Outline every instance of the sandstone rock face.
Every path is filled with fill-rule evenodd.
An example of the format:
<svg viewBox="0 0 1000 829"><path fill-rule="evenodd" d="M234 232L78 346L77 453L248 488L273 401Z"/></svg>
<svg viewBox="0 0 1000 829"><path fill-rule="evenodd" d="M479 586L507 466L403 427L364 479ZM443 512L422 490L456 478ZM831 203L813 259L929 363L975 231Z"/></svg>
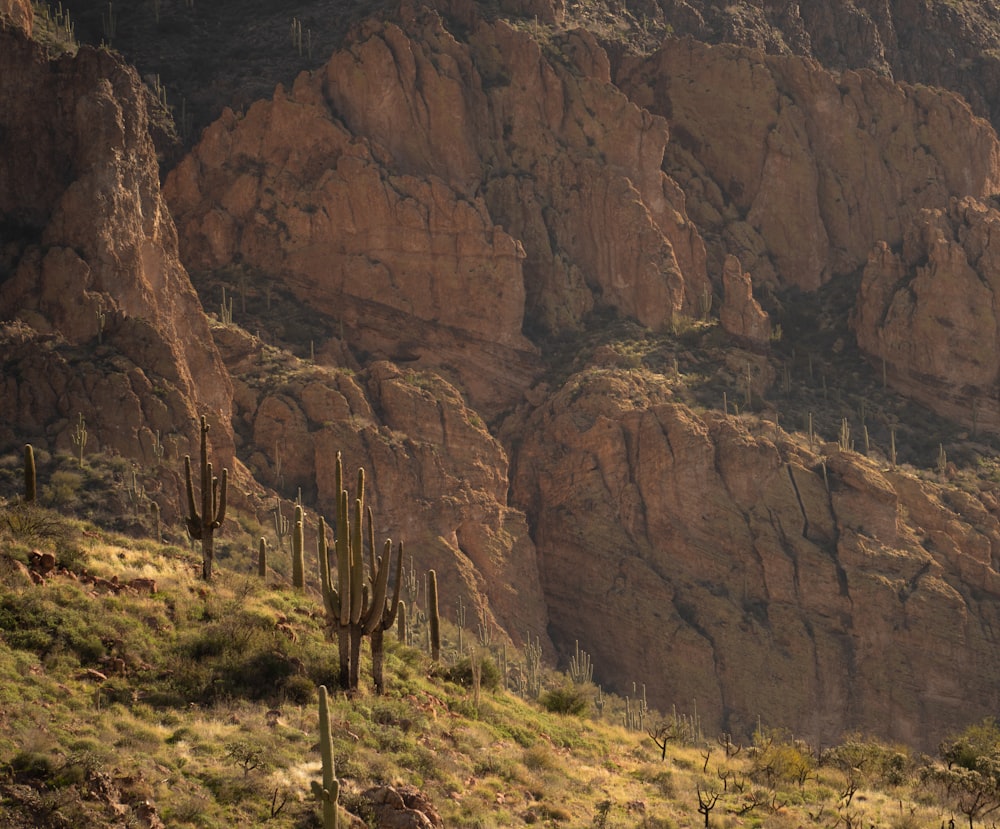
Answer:
<svg viewBox="0 0 1000 829"><path fill-rule="evenodd" d="M1000 211L974 199L952 199L946 208L922 210L907 228L900 251L895 251L883 242L873 247L865 268L852 322L861 348L876 360L885 362L887 376L895 389L962 424L995 432L1000 430L1000 404L995 393L1000 373L1000 299L1000 248L992 235L1000 229Z"/></svg>
<svg viewBox="0 0 1000 829"><path fill-rule="evenodd" d="M666 165L685 190L693 220L721 241L713 254L720 263L725 252L735 254L755 278L812 291L836 275L850 273L862 265L876 240L897 246L910 219L922 208L943 205L953 195L987 196L1000 184L1000 143L989 124L973 116L964 101L949 93L899 85L866 71L847 71L837 77L808 60L789 56L767 56L746 48L707 45L690 40L669 40L653 57L624 62L617 82L635 102L669 119L672 134Z"/></svg>
<svg viewBox="0 0 1000 829"><path fill-rule="evenodd" d="M739 340L755 348L764 348L769 344L772 334L770 318L753 296L751 275L743 272L739 259L731 255L726 257L723 268L722 276L724 295L723 305L719 311L720 323L725 331Z"/></svg>
<svg viewBox="0 0 1000 829"><path fill-rule="evenodd" d="M350 339L369 352L397 360L403 358L458 378L474 403L494 411L514 402L533 374L532 348L521 332L525 325L552 331L575 326L597 303L615 307L653 327L665 324L675 312L691 308L707 285L704 244L685 213L683 193L660 170L667 133L666 122L636 107L610 85L608 57L588 33L563 34L576 66L549 61L532 38L502 22L484 23L468 10L468 42L459 42L436 12L404 6L398 24L365 23L346 47L333 55L322 74L300 77L291 91L254 106L242 119L230 113L210 128L190 157L168 178L167 193L179 225L184 259L193 267L219 267L237 258L275 274L348 328Z"/></svg>
<svg viewBox="0 0 1000 829"><path fill-rule="evenodd" d="M672 400L664 380L631 372L594 370L574 377L523 423L524 442L517 455L512 496L533 525L555 645L566 654L577 640L594 658L596 680L621 687L644 681L652 703L663 708L693 700L709 734L723 728L748 734L760 714L765 722L780 722L819 746L837 738L847 729L861 729L932 749L942 733L990 712L998 700L990 627L1000 608L1000 535L995 494L958 495L829 445L824 456L814 454L780 434L752 435L741 420L716 414L701 416Z"/></svg>
<svg viewBox="0 0 1000 829"><path fill-rule="evenodd" d="M404 542L405 564L420 573L432 568L438 572L442 616L453 620L459 596L469 610L470 629L481 620L521 638L529 629L551 653L547 637L547 617L538 574L535 551L523 513L507 506L508 460L506 452L455 388L435 374L401 369L385 361L359 372L313 365L293 372L261 360L260 342L248 337L236 338L230 330L219 344L235 376L234 425L238 436L250 437L242 455L258 480L292 496L300 486L305 500L332 521L336 505L335 466L337 453L342 452L345 476L353 489L354 473L359 466L366 469L366 502L373 507L378 536ZM307 518L307 536L315 531L316 516L310 507Z"/></svg>
<svg viewBox="0 0 1000 829"><path fill-rule="evenodd" d="M0 32L0 221L13 231L0 252L0 319L9 321L3 328L3 367L0 400L0 443L45 434L53 445L70 448L70 433L79 412L86 415L92 450L111 449L151 461L154 432L186 449L199 410L219 426L212 434L225 463L233 458L229 422L231 388L190 281L177 258L175 229L160 195L155 154L147 131L146 93L136 74L107 53L81 48L77 55L49 62L34 43L15 33Z"/></svg>

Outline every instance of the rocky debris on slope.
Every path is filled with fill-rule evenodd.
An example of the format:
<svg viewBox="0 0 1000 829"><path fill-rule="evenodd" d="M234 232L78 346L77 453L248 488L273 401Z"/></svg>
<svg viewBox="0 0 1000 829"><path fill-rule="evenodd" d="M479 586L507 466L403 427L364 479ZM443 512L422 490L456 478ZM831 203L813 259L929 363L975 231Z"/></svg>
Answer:
<svg viewBox="0 0 1000 829"><path fill-rule="evenodd" d="M659 169L668 132L664 121L637 108L609 84L607 56L586 32L566 33L563 54L575 56L572 65L547 58L532 37L504 22L484 23L468 8L470 33L459 42L435 11L404 5L398 23L368 23L315 76L300 76L293 89L252 107L244 118L230 113L209 129L191 155L167 180L167 193L180 228L182 254L191 267L219 267L238 258L275 275L345 326L350 344L378 356L435 369L457 378L474 403L492 412L516 402L536 370L531 347L520 331L527 324L554 331L574 327L599 302L656 328L678 313L693 308L708 286L701 238L685 216L683 194Z"/></svg>
<svg viewBox="0 0 1000 829"><path fill-rule="evenodd" d="M0 319L8 321L3 328L3 366L0 396L0 443L8 444L43 435L51 446L71 450L71 432L82 412L90 437L88 452L104 449L153 462L155 433L185 452L199 411L208 413L217 427L212 433L215 449L227 463L233 457L229 421L231 387L192 286L177 257L175 229L160 194L156 159L147 128L147 93L136 74L108 52L81 48L75 56L49 61L35 43L10 30L0 32L0 222L4 230L0 259Z"/></svg>
<svg viewBox="0 0 1000 829"><path fill-rule="evenodd" d="M943 206L952 195L988 196L1000 186L1000 141L988 123L972 115L966 103L951 93L897 84L866 71L847 71L837 77L807 59L791 56L767 56L753 50L731 46L711 46L691 40L670 40L653 56L624 61L617 81L635 102L668 119L672 135L665 166L685 190L690 214L713 244L713 262L721 263L726 252L736 255L757 280L812 291L835 276L850 273L862 266L875 241L898 245L909 221L921 208Z"/></svg>
<svg viewBox="0 0 1000 829"><path fill-rule="evenodd" d="M428 797L414 786L379 786L367 790L360 795L374 813L377 825L383 829L432 829L443 826L442 819Z"/></svg>
<svg viewBox="0 0 1000 829"><path fill-rule="evenodd" d="M550 400L514 427L524 438L516 459L512 501L524 508L533 527L555 645L567 652L576 639L593 657L597 680L621 688L631 681L645 682L651 703L664 709L679 701L694 701L709 733L719 728L749 734L759 715L821 745L854 728L929 748L947 731L991 712L999 699L991 629L1000 607L1000 526L996 491L962 492L920 480L832 444L812 452L769 424L764 432L753 432L750 420L716 414L700 415L673 400L663 380L653 375L615 370L593 370L573 376Z"/></svg>
<svg viewBox="0 0 1000 829"><path fill-rule="evenodd" d="M952 199L947 207L923 210L911 220L898 249L881 242L873 247L866 264L852 321L860 347L877 362L884 362L886 376L893 388L944 415L975 430L1000 431L1000 405L995 394L1000 373L1000 251L992 234L1000 228L1000 211L976 199Z"/></svg>
<svg viewBox="0 0 1000 829"><path fill-rule="evenodd" d="M407 569L412 565L421 573L433 567L438 573L442 615L451 619L459 596L471 611L470 618L522 637L527 630L542 638L547 651L547 618L533 547L523 513L507 507L508 455L456 389L437 376L378 362L359 372L313 365L292 370L272 362L273 352L264 352L259 341L233 327L216 328L223 354L234 374L234 425L241 452L257 479L284 493L300 489L316 510L332 520L336 506L335 463L338 451L342 453L345 471L365 467L367 500L373 507L378 534L404 543Z"/></svg>

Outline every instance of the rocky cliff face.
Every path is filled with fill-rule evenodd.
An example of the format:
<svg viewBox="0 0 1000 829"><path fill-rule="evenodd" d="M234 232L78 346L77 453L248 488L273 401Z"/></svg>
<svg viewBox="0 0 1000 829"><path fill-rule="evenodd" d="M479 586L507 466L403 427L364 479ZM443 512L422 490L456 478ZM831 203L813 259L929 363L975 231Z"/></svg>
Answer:
<svg viewBox="0 0 1000 829"><path fill-rule="evenodd" d="M459 43L437 12L405 6L398 23L362 25L348 47L334 55L321 75L300 78L293 90L252 108L243 119L230 115L211 128L193 154L168 180L167 192L180 226L185 260L196 266L218 266L237 257L277 275L347 325L362 347L385 356L411 355L421 365L449 371L487 412L513 404L531 376L531 345L522 337L522 327L552 331L575 328L596 304L614 307L655 328L692 307L708 287L702 239L686 217L682 192L659 169L667 136L666 122L636 107L609 84L607 55L587 33L567 33L562 47L575 61L569 65L547 59L533 38L502 21L490 24L471 16L469 38Z"/></svg>
<svg viewBox="0 0 1000 829"><path fill-rule="evenodd" d="M868 72L846 71L838 77L810 61L795 57L766 56L750 49L671 40L650 58L624 61L617 81L635 102L667 118L674 138L668 147L666 165L688 194L689 209L698 226L718 241L713 258L721 267L722 250L736 255L757 280L813 290L837 275L849 274L862 265L876 240L897 246L910 219L923 207L942 205L953 195L987 196L1000 185L1000 144L989 123L973 118L964 101L940 91L902 86Z"/></svg>
<svg viewBox="0 0 1000 829"><path fill-rule="evenodd" d="M909 83L937 86L957 91L970 102L977 113L998 124L997 90L1000 68L996 50L1000 42L1000 13L995 5L974 0L891 0L835 0L823 3L789 3L782 0L660 0L655 3L629 3L634 15L670 27L676 36L690 36L707 43L729 43L758 49L773 54L792 54L813 58L832 71L865 69Z"/></svg>
<svg viewBox="0 0 1000 829"><path fill-rule="evenodd" d="M968 494L902 473L833 444L810 447L779 430L751 431L748 421L712 413L701 415L675 401L664 379L650 374L595 369L577 375L513 430L524 437L517 456L512 499L524 509L534 530L555 645L571 651L574 640L588 643L598 680L620 686L642 681L658 707L696 705L709 731L750 732L759 714L768 722L784 722L820 746L838 738L846 728L869 731L930 748L949 729L987 714L997 702L992 626L1000 607L1000 527L996 489Z"/></svg>
<svg viewBox="0 0 1000 829"><path fill-rule="evenodd" d="M75 55L48 60L38 46L18 32L0 29L0 224L4 229L4 245L0 252L0 320L4 318L0 440L6 443L44 436L52 446L70 447L70 433L79 413L86 417L92 450L109 449L151 462L153 436L158 430L164 443L183 453L194 430L196 412L206 412L219 427L213 434L224 459L232 460L229 378L214 347L196 295L177 257L175 228L160 195L157 166L147 122L147 94L135 72L107 53L83 48Z"/></svg>
<svg viewBox="0 0 1000 829"><path fill-rule="evenodd" d="M471 5L454 2L433 10L405 3L393 20L362 24L321 71L212 126L166 184L189 265L212 270L243 261L279 280L343 328L343 338L368 367L355 377L320 368L311 380L237 382L238 425L248 462L263 480L279 474L330 510L332 458L338 448L368 469L379 490L379 514L458 590L508 628L545 624L558 650L578 639L594 654L601 680L621 688L643 680L657 705L695 699L709 727L749 730L759 715L822 742L854 727L925 745L994 704L989 621L999 608L993 551L998 537L992 492L967 497L849 452L798 443L780 430L751 434L746 421L693 412L665 378L596 364L555 387L531 386L547 360L526 336L573 332L597 308L611 308L654 330L697 311L711 291L710 271L724 287L723 329L764 353L774 332L753 288L813 290L857 272L875 245L904 246L910 227L955 195L982 200L1000 184L1000 145L991 127L951 93L901 85L870 71L829 72L801 57L673 39L651 56L612 59L585 31L554 31L547 47L509 22L481 20ZM864 337L888 338L884 315L866 300L857 327L863 349L880 354ZM890 303L896 286L873 272L864 289ZM502 445L478 425L475 409L501 425ZM964 345L940 352L939 374ZM897 357L890 377L903 378L906 359ZM913 383L927 380L911 355ZM760 355L761 379L776 370Z"/></svg>
<svg viewBox="0 0 1000 829"><path fill-rule="evenodd" d="M33 29L33 13L29 0L0 0L0 16L6 17L14 27L20 30L30 37Z"/></svg>
<svg viewBox="0 0 1000 829"><path fill-rule="evenodd" d="M1000 369L998 358L998 272L999 254L991 233L1000 226L1000 211L976 199L952 199L946 207L922 210L911 222L898 249L881 242L873 248L865 268L853 319L860 347L877 361L883 361L894 387L969 428L996 432L1000 429L1000 403L995 396Z"/></svg>
<svg viewBox="0 0 1000 829"><path fill-rule="evenodd" d="M489 434L478 414L467 406L458 390L436 374L417 372L382 360L359 372L316 365L282 364L254 338L234 326L220 326L214 331L235 379L234 418L241 453L257 479L283 493L301 490L307 503L307 535L315 532L317 512L332 518L336 510L335 461L340 451L347 474L362 466L366 469L366 500L374 509L377 535L405 543L407 569L436 569L442 596L441 615L454 622L459 597L468 609L468 629L480 624L523 637L527 631L541 638L547 650L547 611L539 580L534 546L523 513L508 506L508 456L499 442Z"/></svg>

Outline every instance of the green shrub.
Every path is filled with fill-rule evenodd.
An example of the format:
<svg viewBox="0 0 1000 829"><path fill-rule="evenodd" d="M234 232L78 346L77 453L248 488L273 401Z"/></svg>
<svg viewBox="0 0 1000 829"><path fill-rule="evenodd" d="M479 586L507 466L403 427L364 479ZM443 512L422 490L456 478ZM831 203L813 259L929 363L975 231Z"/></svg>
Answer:
<svg viewBox="0 0 1000 829"><path fill-rule="evenodd" d="M51 757L43 753L34 751L21 751L14 756L10 763L11 772L17 782L46 782L51 781L55 774L55 770Z"/></svg>
<svg viewBox="0 0 1000 829"><path fill-rule="evenodd" d="M470 657L463 657L453 665L446 668L441 674L445 679L466 688L471 688L473 684L472 665ZM481 675L480 680L480 687L485 690L494 691L500 687L501 679L500 671L490 656L484 654L480 660Z"/></svg>
<svg viewBox="0 0 1000 829"><path fill-rule="evenodd" d="M542 705L548 712L578 716L585 713L589 707L589 697L579 686L565 685L545 692L540 699Z"/></svg>

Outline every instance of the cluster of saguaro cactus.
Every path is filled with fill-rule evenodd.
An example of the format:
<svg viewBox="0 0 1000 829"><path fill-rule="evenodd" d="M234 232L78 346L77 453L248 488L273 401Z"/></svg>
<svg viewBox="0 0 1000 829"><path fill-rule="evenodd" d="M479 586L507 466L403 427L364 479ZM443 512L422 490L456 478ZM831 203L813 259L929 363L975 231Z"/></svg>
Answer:
<svg viewBox="0 0 1000 829"><path fill-rule="evenodd" d="M395 623L402 577L403 547L399 545L396 563L395 588L391 598L387 598L390 571L392 564L392 541L385 540L383 556L376 557L374 525L372 511L364 507L364 470L359 468L357 489L353 510L349 510L349 495L343 484L342 456L338 453L336 463L336 485L339 492L335 533L336 581L332 578L325 523L321 517L317 539L321 583L329 630L337 632L340 662L340 684L349 692L356 690L359 683L360 646L363 637L369 636L372 650L372 674L376 693L383 691L384 632ZM366 515L370 576L366 584L362 531L362 515Z"/></svg>
<svg viewBox="0 0 1000 829"><path fill-rule="evenodd" d="M312 781L312 790L314 795L322 804L324 829L337 829L339 817L338 804L340 784L336 777L332 734L329 710L328 692L326 686L319 686L319 724L323 782Z"/></svg>
<svg viewBox="0 0 1000 829"><path fill-rule="evenodd" d="M529 632L524 648L524 663L523 670L516 671L514 675L514 690L521 696L528 699L536 699L540 696L542 688L542 681L541 660L542 652L539 638L536 636L534 643Z"/></svg>
<svg viewBox="0 0 1000 829"><path fill-rule="evenodd" d="M645 719L648 712L648 707L646 697L646 687L644 683L641 687L642 691L641 696L633 702L627 695L625 701L626 705L623 714L623 723L626 729L641 731L645 729ZM633 682L633 693L636 693L636 684Z"/></svg>
<svg viewBox="0 0 1000 829"><path fill-rule="evenodd" d="M202 550L202 576L205 581L210 581L212 577L214 556L214 532L221 527L225 517L227 501L228 477L228 469L223 469L221 479L214 477L212 463L208 461L207 438L209 427L206 418L202 416L200 422L201 437L200 448L201 511L197 508L192 477L191 457L187 454L184 458L187 496L189 512L186 523L189 534L193 540L201 541Z"/></svg>
<svg viewBox="0 0 1000 829"><path fill-rule="evenodd" d="M593 678L593 666L590 655L587 652L580 649L578 639L575 643L575 654L571 659L568 673L571 679L574 684L584 684L592 682Z"/></svg>

